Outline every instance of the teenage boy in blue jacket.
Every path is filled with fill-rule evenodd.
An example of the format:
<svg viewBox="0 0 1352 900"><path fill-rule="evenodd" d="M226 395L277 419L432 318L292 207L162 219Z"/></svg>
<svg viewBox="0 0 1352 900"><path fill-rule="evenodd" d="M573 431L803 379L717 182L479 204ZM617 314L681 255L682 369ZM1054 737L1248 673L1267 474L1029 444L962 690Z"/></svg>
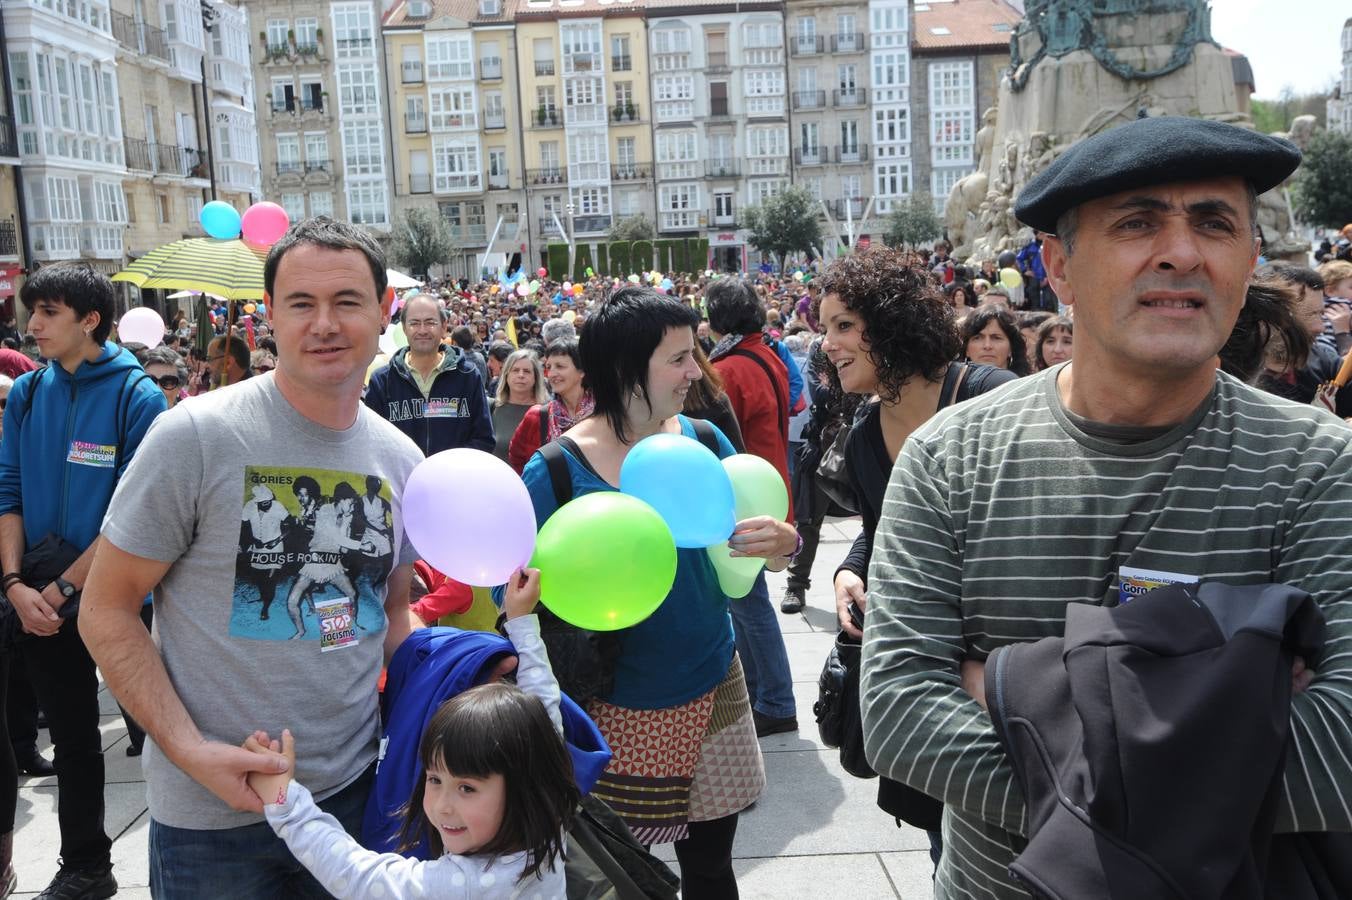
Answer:
<svg viewBox="0 0 1352 900"><path fill-rule="evenodd" d="M496 441L481 374L456 345L442 345L446 332L445 321L439 301L430 295L419 294L405 302L401 321L410 345L398 351L390 363L371 375L364 403L411 438L427 456L446 449L465 447L492 452Z"/></svg>
<svg viewBox="0 0 1352 900"><path fill-rule="evenodd" d="M4 411L4 440L0 444L0 559L4 597L13 605L28 637L16 646L15 664L25 665L49 721L56 752L61 867L41 898L105 898L117 892L110 861L111 843L104 830L104 767L99 728L98 682L94 664L78 633L76 612L97 536L114 488L154 418L166 410L166 398L129 352L107 340L113 323L114 295L110 280L85 263L60 263L42 267L22 288L20 299L31 314L29 328L47 365L16 380ZM62 541L56 578L23 565L25 553L57 537Z"/></svg>

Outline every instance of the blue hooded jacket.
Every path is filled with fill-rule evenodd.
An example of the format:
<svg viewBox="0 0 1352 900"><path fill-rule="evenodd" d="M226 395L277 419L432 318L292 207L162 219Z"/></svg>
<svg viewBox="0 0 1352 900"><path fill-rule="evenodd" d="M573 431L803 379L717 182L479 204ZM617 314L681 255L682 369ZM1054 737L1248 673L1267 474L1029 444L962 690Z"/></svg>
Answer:
<svg viewBox="0 0 1352 900"><path fill-rule="evenodd" d="M372 374L364 399L367 406L393 424L414 441L427 456L446 449L465 447L492 452L495 446L495 436L482 378L477 370L455 346L445 346L443 360L435 375L429 395L425 399L407 363L408 348L401 348L389 363Z"/></svg>
<svg viewBox="0 0 1352 900"><path fill-rule="evenodd" d="M73 376L55 362L17 378L9 395L3 419L3 439L0 443L0 514L15 513L23 516L26 545L31 547L53 532L83 551L96 539L117 482L155 418L168 407L163 393L144 372L132 353L106 341L98 359L82 362Z"/></svg>
<svg viewBox="0 0 1352 900"><path fill-rule="evenodd" d="M510 641L496 634L439 626L416 630L398 647L389 664L382 704L384 734L375 781L368 799L362 827L362 846L381 852L394 852L401 823L398 813L412 795L421 767L418 753L422 737L430 721L445 700L486 681L498 660L516 652ZM573 762L575 778L583 794L589 793L613 756L595 723L565 694L560 695L560 710L566 747ZM425 836L411 855L419 859L430 858Z"/></svg>

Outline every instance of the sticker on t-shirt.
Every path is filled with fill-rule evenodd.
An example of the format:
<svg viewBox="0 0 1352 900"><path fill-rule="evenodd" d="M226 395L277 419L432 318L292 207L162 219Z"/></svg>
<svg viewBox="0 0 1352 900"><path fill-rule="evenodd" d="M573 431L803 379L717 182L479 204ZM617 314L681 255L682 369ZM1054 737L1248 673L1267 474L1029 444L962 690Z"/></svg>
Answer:
<svg viewBox="0 0 1352 900"><path fill-rule="evenodd" d="M82 465L103 468L113 468L116 464L116 458L117 446L74 440L70 443L67 462Z"/></svg>
<svg viewBox="0 0 1352 900"><path fill-rule="evenodd" d="M430 419L445 418L467 418L469 414L468 406L463 398L432 398L425 401L423 413L424 418Z"/></svg>
<svg viewBox="0 0 1352 900"><path fill-rule="evenodd" d="M1198 576L1129 567L1119 568L1119 605L1125 605L1135 598L1143 595L1157 588L1178 584L1196 584L1199 580Z"/></svg>
<svg viewBox="0 0 1352 900"><path fill-rule="evenodd" d="M231 636L261 640L314 640L324 652L354 646L366 631L378 631L384 624L385 583L393 567L394 549L391 492L388 482L379 476L335 470L246 466L230 625Z"/></svg>

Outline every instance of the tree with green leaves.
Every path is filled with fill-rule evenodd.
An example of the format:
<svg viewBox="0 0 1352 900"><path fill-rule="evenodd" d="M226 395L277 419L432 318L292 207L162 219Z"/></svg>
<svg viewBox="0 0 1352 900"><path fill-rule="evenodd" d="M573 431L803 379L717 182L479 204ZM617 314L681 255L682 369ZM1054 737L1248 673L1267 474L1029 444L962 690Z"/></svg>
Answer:
<svg viewBox="0 0 1352 900"><path fill-rule="evenodd" d="M445 264L453 254L455 246L451 231L445 220L434 210L419 208L406 210L402 221L393 228L391 257L395 263L412 275L427 278L431 267Z"/></svg>
<svg viewBox="0 0 1352 900"><path fill-rule="evenodd" d="M926 193L915 193L906 199L895 203L892 213L888 217L883 241L889 246L909 248L931 241L941 236L942 226L931 196Z"/></svg>
<svg viewBox="0 0 1352 900"><path fill-rule="evenodd" d="M608 239L612 242L635 241L650 241L656 239L656 231L652 222L644 214L641 213L616 221L608 231Z"/></svg>
<svg viewBox="0 0 1352 900"><path fill-rule="evenodd" d="M1352 134L1322 130L1316 133L1308 145L1294 185L1293 201L1298 218L1310 224L1332 228L1340 228L1352 220Z"/></svg>
<svg viewBox="0 0 1352 900"><path fill-rule="evenodd" d="M762 205L744 210L744 221L749 232L750 243L760 251L779 257L781 272L785 267L789 255L800 252L812 255L821 244L821 229L816 215L819 204L804 187L792 186L768 198Z"/></svg>

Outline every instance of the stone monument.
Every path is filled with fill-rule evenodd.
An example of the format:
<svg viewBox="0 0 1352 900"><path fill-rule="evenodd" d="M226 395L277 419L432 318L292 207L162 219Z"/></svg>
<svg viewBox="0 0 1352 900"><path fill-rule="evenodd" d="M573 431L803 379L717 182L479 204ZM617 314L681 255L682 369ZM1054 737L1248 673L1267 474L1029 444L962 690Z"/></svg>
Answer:
<svg viewBox="0 0 1352 900"><path fill-rule="evenodd" d="M1250 125L1239 109L1231 60L1211 38L1208 0L1027 0L1025 17L1011 37L1011 68L1002 83L996 111L987 111L976 140L979 148L977 170L954 185L944 216L956 257L979 259L993 258L1002 250L1019 248L1031 240L1031 231L1017 223L1012 205L1021 188L1071 144L1144 115L1182 115ZM1291 228L1290 207L1280 190L1264 195L1260 219L1266 239L1280 252Z"/></svg>

